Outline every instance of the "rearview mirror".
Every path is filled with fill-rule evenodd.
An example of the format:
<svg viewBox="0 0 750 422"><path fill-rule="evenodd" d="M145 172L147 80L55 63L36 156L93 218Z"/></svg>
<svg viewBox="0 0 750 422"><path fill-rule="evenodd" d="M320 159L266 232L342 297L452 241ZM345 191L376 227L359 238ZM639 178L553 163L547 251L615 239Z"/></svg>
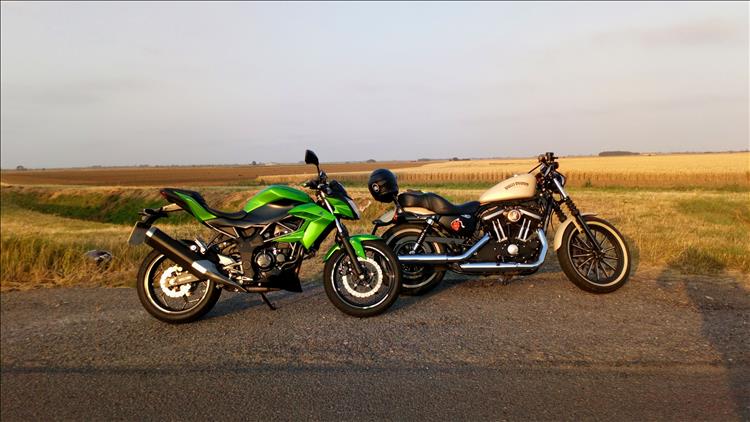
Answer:
<svg viewBox="0 0 750 422"><path fill-rule="evenodd" d="M315 167L319 166L319 161L317 156L314 152L310 150L306 150L305 157L305 163L308 164L312 164L317 166Z"/></svg>

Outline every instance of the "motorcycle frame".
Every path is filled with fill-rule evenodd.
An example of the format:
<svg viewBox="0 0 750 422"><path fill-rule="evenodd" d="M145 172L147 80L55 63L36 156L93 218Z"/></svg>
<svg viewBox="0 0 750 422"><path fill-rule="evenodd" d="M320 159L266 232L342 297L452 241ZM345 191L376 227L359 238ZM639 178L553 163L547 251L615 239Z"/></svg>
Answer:
<svg viewBox="0 0 750 422"><path fill-rule="evenodd" d="M187 270L196 277L207 277L221 285L239 291L258 293L284 289L272 282L264 287L253 268L244 268L241 262L233 261L232 265L240 264L242 281L238 282L218 269L221 265L222 253L230 244L235 244L239 250L245 241L254 249L268 242L288 243L292 245L290 260L283 265L282 271L292 270L297 274L303 260L315 255L323 242L335 229L337 240L325 256L324 261L328 260L335 251L342 247L352 262L351 268L355 275L362 276L361 265L358 258L366 257L362 242L380 238L372 235L350 235L345 225L341 222L341 218L360 219L359 211L351 208L357 206L349 199L343 200L329 194L334 194L327 183L327 176L318 168L318 179L316 185L307 185L316 191L316 200L304 202L289 210L286 216L277 221L248 227L254 228L253 235L246 236L236 228L230 230L212 225L211 220L216 217L191 198L177 194L175 202L156 209L143 209L128 242L135 245L145 242L154 248L163 251L171 257L187 265ZM192 245L177 241L155 227L156 221L178 211L186 211L216 234L208 244L197 238ZM297 229L282 235L265 239L260 236L275 224L282 224L289 216L304 220ZM253 198L248 205L261 206ZM292 291L299 291L297 285ZM188 278L185 283L193 282Z"/></svg>
<svg viewBox="0 0 750 422"><path fill-rule="evenodd" d="M566 206L573 218L572 222L578 231L585 234L596 250L600 250L600 246L586 223L584 214L579 211L574 202L564 189L565 179L563 175L557 172L559 165L551 152L539 157L540 164L530 170L529 174L541 166L541 170L537 176L537 199L544 208L541 228L537 231L543 246L537 261L525 268L526 264L504 263L493 266L489 263L480 263L476 265L469 263L461 264L489 240L490 235L486 233L478 240L468 245L464 238L456 238L441 226L434 223L441 216L437 214L417 214L405 211L394 196L395 213L391 221L374 220L372 234L376 234L379 228L397 224L402 221L425 225L414 246L414 250L418 249L422 242L431 241L451 245L461 245L458 256L444 256L449 259L443 260L442 256L435 255L433 260L427 259L421 262L411 261L416 255L408 256L408 263L427 265L448 269L455 272L463 273L467 269L504 272L509 270L520 269L535 271L543 265L548 247L546 238L553 212L562 224L557 231L564 230L568 217L561 207ZM488 208L498 206L496 202L482 205L475 213L476 217ZM428 237L430 229L446 237ZM482 225L478 225L476 231L481 230ZM555 199L556 194L561 199Z"/></svg>

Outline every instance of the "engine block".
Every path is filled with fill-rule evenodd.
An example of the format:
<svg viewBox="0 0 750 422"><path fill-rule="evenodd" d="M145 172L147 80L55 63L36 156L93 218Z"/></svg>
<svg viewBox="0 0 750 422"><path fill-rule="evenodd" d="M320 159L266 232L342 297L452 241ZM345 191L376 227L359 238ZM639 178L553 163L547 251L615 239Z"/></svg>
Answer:
<svg viewBox="0 0 750 422"><path fill-rule="evenodd" d="M537 257L541 245L536 233L543 220L542 213L535 201L523 203L502 205L485 211L481 216L484 230L492 235L494 241L489 243L476 255L478 259L500 262L520 262L525 263L534 261Z"/></svg>

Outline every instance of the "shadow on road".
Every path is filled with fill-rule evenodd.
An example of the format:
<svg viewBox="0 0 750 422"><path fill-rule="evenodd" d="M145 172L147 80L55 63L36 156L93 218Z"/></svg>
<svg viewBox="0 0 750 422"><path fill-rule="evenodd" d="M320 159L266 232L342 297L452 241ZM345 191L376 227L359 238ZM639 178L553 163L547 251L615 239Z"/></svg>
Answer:
<svg viewBox="0 0 750 422"><path fill-rule="evenodd" d="M203 319L208 320L214 318L222 317L227 315L237 313L244 310L261 306L265 307L266 305L261 301L260 296L256 295L241 293L243 294L234 294L229 298L218 302L212 311L207 314Z"/></svg>
<svg viewBox="0 0 750 422"><path fill-rule="evenodd" d="M661 289L672 290L682 287L693 307L698 310L702 319L702 334L721 357L722 363L727 372L729 388L740 420L750 420L750 364L748 360L750 347L750 284L743 274L731 275L725 272L720 262L713 262L713 267L722 269L713 276L687 278L676 271L668 269L664 270L657 279L657 284ZM689 256L694 256L701 252L689 246L684 253ZM678 267L679 262L670 263L669 267ZM701 259L712 259L707 256L702 256Z"/></svg>
<svg viewBox="0 0 750 422"><path fill-rule="evenodd" d="M254 293L239 293L223 292L222 297L213 310L202 319L206 320L238 313L245 310L260 307L267 311L270 311L259 295ZM275 291L267 293L268 298L276 307L287 306L291 306L297 302L318 294L324 294L322 285L317 282L303 282L302 287L304 292Z"/></svg>
<svg viewBox="0 0 750 422"><path fill-rule="evenodd" d="M445 294L449 290L459 285L466 284L477 285L477 287L507 286L511 284L522 283L533 283L538 275L548 275L558 273L562 271L557 260L557 257L553 250L548 253L544 263L535 273L527 275L516 275L509 279L504 278L502 274L463 274L447 272L445 278L439 285L429 292L419 296L408 296L402 295L393 307L392 310L403 309L419 303L422 300L435 296Z"/></svg>

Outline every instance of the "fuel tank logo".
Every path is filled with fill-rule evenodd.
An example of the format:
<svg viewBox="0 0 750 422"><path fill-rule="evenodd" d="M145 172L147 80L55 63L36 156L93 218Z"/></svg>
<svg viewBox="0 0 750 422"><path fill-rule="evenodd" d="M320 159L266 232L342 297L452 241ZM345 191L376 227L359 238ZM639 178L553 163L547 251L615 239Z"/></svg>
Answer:
<svg viewBox="0 0 750 422"><path fill-rule="evenodd" d="M529 183L521 181L517 181L515 182L505 186L504 188L507 190L512 188L516 186L529 186Z"/></svg>

